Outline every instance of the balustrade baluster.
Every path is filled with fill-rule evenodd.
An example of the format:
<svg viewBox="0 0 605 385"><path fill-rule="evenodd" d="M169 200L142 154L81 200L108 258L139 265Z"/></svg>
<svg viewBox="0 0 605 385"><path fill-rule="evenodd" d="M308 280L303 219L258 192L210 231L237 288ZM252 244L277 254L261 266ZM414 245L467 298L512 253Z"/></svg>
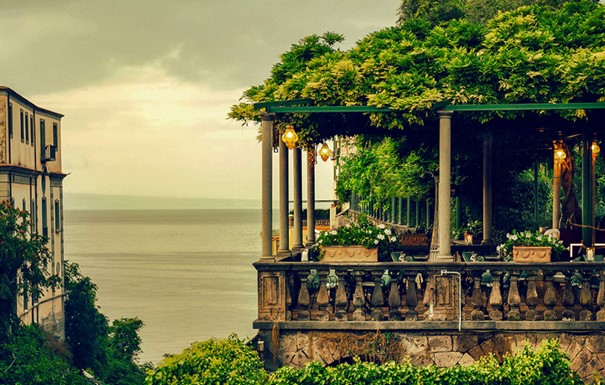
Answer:
<svg viewBox="0 0 605 385"><path fill-rule="evenodd" d="M398 279L392 279L390 283L390 289L388 301L390 310L389 315L389 320L393 321L402 319L400 310L401 302L401 297L399 292Z"/></svg>
<svg viewBox="0 0 605 385"><path fill-rule="evenodd" d="M352 315L352 320L357 321L366 321L366 316L364 307L365 303L365 297L363 289L362 272L358 270L355 275L356 282L355 289L352 300L352 304L354 308Z"/></svg>
<svg viewBox="0 0 605 385"><path fill-rule="evenodd" d="M575 313L573 309L575 302L575 296L573 290L573 286L571 280L567 280L563 283L564 287L563 294L562 303L565 309L562 314L562 319L568 321L574 321L576 317ZM572 278L574 273L571 271Z"/></svg>
<svg viewBox="0 0 605 385"><path fill-rule="evenodd" d="M418 321L418 312L416 311L416 307L418 304L417 290L416 285L416 280L417 272L412 272L406 271L405 275L407 279L406 292L406 304L408 308L406 314L405 319L411 321Z"/></svg>
<svg viewBox="0 0 605 385"><path fill-rule="evenodd" d="M370 303L372 307L372 320L377 321L381 321L384 319L384 315L382 309L384 305L384 298L382 289L381 284L381 277L382 273L379 271L373 271L372 275L374 283L373 293L372 294Z"/></svg>
<svg viewBox="0 0 605 385"><path fill-rule="evenodd" d="M555 288L554 287L554 277L550 272L546 277L545 282L546 288L544 296L544 304L547 309L544 313L544 321L553 321L557 320L557 315L554 309L557 301Z"/></svg>
<svg viewBox="0 0 605 385"><path fill-rule="evenodd" d="M491 307L489 314L491 320L499 321L503 319L502 307L503 303L502 295L501 290L501 282L500 278L502 273L498 271L494 271L492 274L493 278L492 289L490 294L489 303Z"/></svg>
<svg viewBox="0 0 605 385"><path fill-rule="evenodd" d="M317 298L318 311L316 317L317 320L325 321L329 320L329 315L327 309L329 302L329 296L327 286L326 286L328 271L320 271L318 272L320 279L320 284L318 289Z"/></svg>
<svg viewBox="0 0 605 385"><path fill-rule="evenodd" d="M338 285L336 289L335 300L335 316L336 320L341 321L348 321L347 313L347 309L348 301L345 288L345 283L344 276L347 272L338 272L337 270L336 274L338 278Z"/></svg>
<svg viewBox="0 0 605 385"><path fill-rule="evenodd" d="M307 283L308 281L307 277L309 272L300 272L299 274L301 285L299 292L297 301L298 307L298 320L310 320L310 313L309 308L311 303L309 291Z"/></svg>
<svg viewBox="0 0 605 385"><path fill-rule="evenodd" d="M582 321L590 321L594 319L594 316L590 308L592 304L592 295L590 289L590 283L588 277L583 277L582 285L579 296L579 301L582 308L579 314L579 319Z"/></svg>
<svg viewBox="0 0 605 385"><path fill-rule="evenodd" d="M292 320L292 303L291 288L290 290L291 285L292 275L287 275L286 278L286 320Z"/></svg>
<svg viewBox="0 0 605 385"><path fill-rule="evenodd" d="M599 306L599 310L597 313L597 321L605 321L605 274L602 270L599 274L599 287L597 297L597 305Z"/></svg>
<svg viewBox="0 0 605 385"><path fill-rule="evenodd" d="M511 321L519 321L521 318L520 310L521 296L520 298L518 287L519 271L514 271L510 273L510 283L507 303L509 306L509 310L507 315L507 319Z"/></svg>
<svg viewBox="0 0 605 385"><path fill-rule="evenodd" d="M485 315L481 309L483 302L483 297L481 287L481 277L473 277L473 290L471 298L471 304L473 307L471 314L471 320L485 320Z"/></svg>
<svg viewBox="0 0 605 385"><path fill-rule="evenodd" d="M527 289L525 302L528 307L528 309L525 315L526 320L531 321L535 321L539 319L539 315L536 308L539 303L538 293L537 292L536 285L537 271L529 271L527 279Z"/></svg>

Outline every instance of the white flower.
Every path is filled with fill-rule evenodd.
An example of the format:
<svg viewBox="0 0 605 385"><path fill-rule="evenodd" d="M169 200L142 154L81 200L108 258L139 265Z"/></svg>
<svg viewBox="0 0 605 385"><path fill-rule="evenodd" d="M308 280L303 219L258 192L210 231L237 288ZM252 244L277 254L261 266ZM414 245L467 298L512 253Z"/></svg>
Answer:
<svg viewBox="0 0 605 385"><path fill-rule="evenodd" d="M392 233L390 229L385 229L384 231L385 235L391 235Z"/></svg>
<svg viewBox="0 0 605 385"><path fill-rule="evenodd" d="M375 244L377 245L379 242L378 240L375 240L374 243Z"/></svg>
<svg viewBox="0 0 605 385"><path fill-rule="evenodd" d="M394 236L390 238L389 237L390 242L396 242L397 238Z"/></svg>
<svg viewBox="0 0 605 385"><path fill-rule="evenodd" d="M337 231L335 230L331 230L330 233L332 235L337 235Z"/></svg>
<svg viewBox="0 0 605 385"><path fill-rule="evenodd" d="M386 237L382 234L378 234L377 237L379 240L384 240L385 238Z"/></svg>
<svg viewBox="0 0 605 385"><path fill-rule="evenodd" d="M380 229L385 229L386 226L385 225L381 223L381 225L380 223L377 227Z"/></svg>

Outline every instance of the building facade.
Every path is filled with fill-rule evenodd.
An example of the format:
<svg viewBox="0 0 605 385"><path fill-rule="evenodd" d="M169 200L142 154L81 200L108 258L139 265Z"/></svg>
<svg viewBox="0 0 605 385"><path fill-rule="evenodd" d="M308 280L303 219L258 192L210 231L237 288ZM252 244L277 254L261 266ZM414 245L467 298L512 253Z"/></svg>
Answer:
<svg viewBox="0 0 605 385"><path fill-rule="evenodd" d="M63 232L63 180L66 175L62 172L61 121L63 115L37 106L9 88L0 86L0 201L10 201L14 207L27 211L30 215L32 232L42 234L48 238L48 249L52 252L53 262L48 267L50 274L57 275L63 280L64 243ZM54 335L64 338L64 289L60 287L43 293L38 299L21 295L17 302L17 314L24 324L38 323Z"/></svg>

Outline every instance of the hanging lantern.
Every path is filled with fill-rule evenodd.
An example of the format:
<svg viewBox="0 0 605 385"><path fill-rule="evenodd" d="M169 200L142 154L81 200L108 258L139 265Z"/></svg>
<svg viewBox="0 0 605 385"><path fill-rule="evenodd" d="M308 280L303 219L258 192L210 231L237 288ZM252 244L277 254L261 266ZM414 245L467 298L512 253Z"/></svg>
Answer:
<svg viewBox="0 0 605 385"><path fill-rule="evenodd" d="M330 157L332 153L332 152L326 143L324 142L322 145L322 146L319 151L319 154L322 159L324 162L328 160Z"/></svg>
<svg viewBox="0 0 605 385"><path fill-rule="evenodd" d="M566 153L562 147L562 143L560 142L555 142L554 145L554 157L556 161L561 162L565 160L566 158Z"/></svg>
<svg viewBox="0 0 605 385"><path fill-rule="evenodd" d="M282 140L286 145L288 149L294 149L296 145L296 143L298 139L299 138L292 125L287 125L286 130L282 136Z"/></svg>
<svg viewBox="0 0 605 385"><path fill-rule="evenodd" d="M600 150L600 148L596 141L593 141L591 147L592 152L592 156L595 157L599 154Z"/></svg>

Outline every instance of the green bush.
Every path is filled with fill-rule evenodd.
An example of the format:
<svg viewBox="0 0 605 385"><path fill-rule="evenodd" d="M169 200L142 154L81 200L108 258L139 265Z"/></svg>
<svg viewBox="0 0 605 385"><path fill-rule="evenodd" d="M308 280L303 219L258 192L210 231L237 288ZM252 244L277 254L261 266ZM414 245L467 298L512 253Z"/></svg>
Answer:
<svg viewBox="0 0 605 385"><path fill-rule="evenodd" d="M149 371L145 381L145 385L212 385L218 384L243 385L265 384L267 376L262 363L256 352L249 347L234 335L226 339L212 339L195 343L189 348L184 350L181 354L169 356L162 361L156 369Z"/></svg>
<svg viewBox="0 0 605 385"><path fill-rule="evenodd" d="M63 358L52 351L50 345L57 346L58 341L48 341L47 338L54 338L45 335L41 328L37 326L21 326L11 335L6 343L0 344L0 384L29 385L91 385L88 381L79 374L78 370L73 367Z"/></svg>

